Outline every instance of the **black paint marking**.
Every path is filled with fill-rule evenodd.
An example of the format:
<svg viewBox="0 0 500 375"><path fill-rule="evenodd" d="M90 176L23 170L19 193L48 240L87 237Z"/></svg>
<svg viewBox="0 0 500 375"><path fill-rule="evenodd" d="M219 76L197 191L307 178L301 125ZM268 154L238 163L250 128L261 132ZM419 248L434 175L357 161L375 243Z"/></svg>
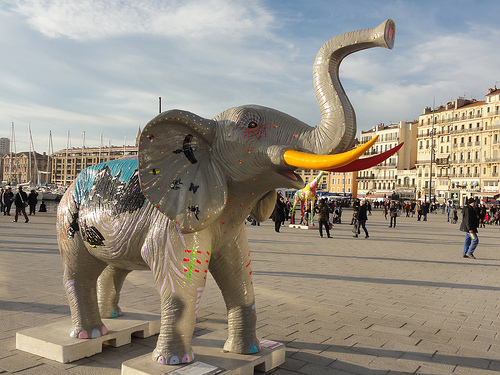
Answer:
<svg viewBox="0 0 500 375"><path fill-rule="evenodd" d="M177 154L184 153L184 154L189 161L193 164L197 163L197 160L194 155L194 151L195 149L191 147L191 141L193 137L191 134L187 134L183 142L183 146L182 149L178 149L173 151L173 153Z"/></svg>
<svg viewBox="0 0 500 375"><path fill-rule="evenodd" d="M198 214L200 213L199 206L197 205L193 206L191 206L190 205L189 210L194 213L197 220L199 220Z"/></svg>
<svg viewBox="0 0 500 375"><path fill-rule="evenodd" d="M182 185L181 179L176 179L178 180L171 181L173 182L169 185L172 190L178 190L180 189L180 185Z"/></svg>
<svg viewBox="0 0 500 375"><path fill-rule="evenodd" d="M191 183L189 189L189 191L193 191L194 195L196 193L199 187L198 185L193 185L195 184Z"/></svg>

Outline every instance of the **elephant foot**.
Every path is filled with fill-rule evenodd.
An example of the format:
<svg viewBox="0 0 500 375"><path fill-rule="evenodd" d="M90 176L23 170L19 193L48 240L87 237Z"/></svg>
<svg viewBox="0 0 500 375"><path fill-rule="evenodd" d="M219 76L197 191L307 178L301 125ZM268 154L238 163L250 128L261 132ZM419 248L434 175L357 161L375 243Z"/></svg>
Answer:
<svg viewBox="0 0 500 375"><path fill-rule="evenodd" d="M103 325L100 326L102 327L88 329L86 330L81 327L74 328L70 333L70 337L82 339L90 339L99 337L107 334L107 328Z"/></svg>
<svg viewBox="0 0 500 375"><path fill-rule="evenodd" d="M117 306L106 307L100 306L99 309L100 314L101 318L105 318L107 319L112 318L116 318L120 316L122 316L122 310Z"/></svg>
<svg viewBox="0 0 500 375"><path fill-rule="evenodd" d="M154 361L160 364L169 365L186 364L190 363L194 361L194 353L192 349L188 349L188 353L178 353L172 352L166 353L163 351L155 349L152 356Z"/></svg>
<svg viewBox="0 0 500 375"><path fill-rule="evenodd" d="M261 348L260 343L256 336L251 339L246 339L228 338L224 345L223 350L226 352L241 354L252 354L260 352Z"/></svg>

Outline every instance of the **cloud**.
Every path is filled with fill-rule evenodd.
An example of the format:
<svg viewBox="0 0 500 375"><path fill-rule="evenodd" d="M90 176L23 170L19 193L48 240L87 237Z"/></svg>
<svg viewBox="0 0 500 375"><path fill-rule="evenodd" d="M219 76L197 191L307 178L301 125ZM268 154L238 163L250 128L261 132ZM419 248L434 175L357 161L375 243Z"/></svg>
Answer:
<svg viewBox="0 0 500 375"><path fill-rule="evenodd" d="M175 38L205 38L221 36L229 38L252 35L266 35L274 23L273 16L264 10L258 1L192 0L157 0L130 2L118 0L82 0L78 1L56 0L11 0L11 6L14 11L26 18L32 28L51 38L59 38L63 37L83 41L141 34Z"/></svg>

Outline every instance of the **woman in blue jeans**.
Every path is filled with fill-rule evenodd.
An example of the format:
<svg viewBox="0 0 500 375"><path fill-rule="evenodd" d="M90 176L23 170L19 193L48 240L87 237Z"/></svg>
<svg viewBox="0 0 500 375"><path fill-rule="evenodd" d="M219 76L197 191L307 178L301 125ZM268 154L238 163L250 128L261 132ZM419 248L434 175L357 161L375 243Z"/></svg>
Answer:
<svg viewBox="0 0 500 375"><path fill-rule="evenodd" d="M476 213L475 209L476 203L475 199L471 197L468 200L466 205L463 210L463 218L460 230L466 232L465 237L463 251L463 258L469 258L476 259L473 254L479 242L479 239L477 233L477 228L479 223L479 219Z"/></svg>

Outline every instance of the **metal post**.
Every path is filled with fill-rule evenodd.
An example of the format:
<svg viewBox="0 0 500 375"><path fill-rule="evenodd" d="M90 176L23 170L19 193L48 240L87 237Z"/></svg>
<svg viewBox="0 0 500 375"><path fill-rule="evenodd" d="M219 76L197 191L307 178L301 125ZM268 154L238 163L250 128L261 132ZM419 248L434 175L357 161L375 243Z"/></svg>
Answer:
<svg viewBox="0 0 500 375"><path fill-rule="evenodd" d="M343 175L344 179L344 189L343 193L344 199L346 196L346 172L344 172L344 177Z"/></svg>

